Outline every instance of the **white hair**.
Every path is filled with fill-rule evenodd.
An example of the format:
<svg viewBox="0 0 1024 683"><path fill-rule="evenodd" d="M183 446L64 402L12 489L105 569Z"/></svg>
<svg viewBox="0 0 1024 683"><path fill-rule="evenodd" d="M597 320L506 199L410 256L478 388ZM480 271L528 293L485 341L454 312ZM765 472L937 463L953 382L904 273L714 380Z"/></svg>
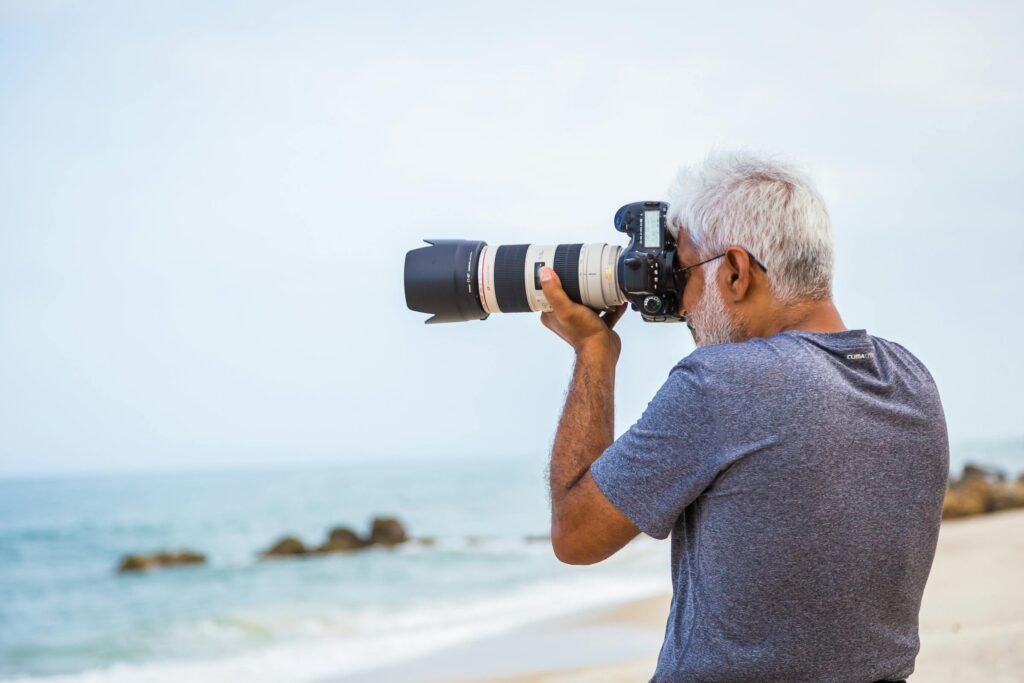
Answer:
<svg viewBox="0 0 1024 683"><path fill-rule="evenodd" d="M830 219L822 198L808 177L793 167L770 158L761 158L745 152L711 153L700 167L681 169L669 194L668 230L676 237L680 228L686 230L703 260L719 255L731 244L745 248L765 265L770 288L780 303L791 304L799 301L829 299L831 295L834 259Z"/></svg>

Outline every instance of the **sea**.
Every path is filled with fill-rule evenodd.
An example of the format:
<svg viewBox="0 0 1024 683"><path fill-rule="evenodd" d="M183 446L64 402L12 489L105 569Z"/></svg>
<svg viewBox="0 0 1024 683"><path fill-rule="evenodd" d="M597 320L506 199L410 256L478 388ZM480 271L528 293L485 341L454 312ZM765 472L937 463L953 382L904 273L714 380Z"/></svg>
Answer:
<svg viewBox="0 0 1024 683"><path fill-rule="evenodd" d="M336 680L540 620L668 590L668 545L642 538L604 564L571 568L556 561L547 540L549 517L543 461L510 458L360 463L253 470L107 475L0 480L0 681L81 683L246 681L275 683ZM259 553L284 535L295 535L311 546L322 542L331 528L344 525L365 534L375 515L398 516L414 540L398 547L302 558L259 560ZM208 556L207 564L124 575L115 571L123 555L163 550L196 550Z"/></svg>
<svg viewBox="0 0 1024 683"><path fill-rule="evenodd" d="M591 567L565 566L554 559L548 539L549 511L544 461L526 457L504 459L440 459L232 470L0 479L0 681L77 683L290 682L338 681L449 647L546 619L670 591L668 545L642 536L607 561ZM374 515L398 516L414 540L396 547L303 558L260 560L259 553L287 534L312 545L321 543L333 527L345 526L365 534ZM950 451L953 476L970 461L1016 476L1024 471L1024 440L959 444ZM196 550L208 556L207 564L132 574L116 572L123 555L164 550Z"/></svg>

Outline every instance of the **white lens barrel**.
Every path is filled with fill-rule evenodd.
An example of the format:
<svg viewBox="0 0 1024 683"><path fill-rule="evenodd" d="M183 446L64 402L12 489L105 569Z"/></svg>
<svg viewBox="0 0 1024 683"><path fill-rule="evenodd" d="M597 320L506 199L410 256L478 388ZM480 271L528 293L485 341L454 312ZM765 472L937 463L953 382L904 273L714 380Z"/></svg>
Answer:
<svg viewBox="0 0 1024 683"><path fill-rule="evenodd" d="M487 313L507 312L548 311L550 307L540 287L538 272L540 267L552 267L558 275L569 298L597 310L612 308L625 302L625 297L620 289L617 276L617 263L622 247L599 243L561 245L508 245L484 246L481 251L477 272L481 305Z"/></svg>
<svg viewBox="0 0 1024 683"><path fill-rule="evenodd" d="M597 310L607 309L623 304L626 300L619 287L617 275L617 262L622 247L615 245L594 243L583 245L580 255L580 269L579 274L581 303Z"/></svg>

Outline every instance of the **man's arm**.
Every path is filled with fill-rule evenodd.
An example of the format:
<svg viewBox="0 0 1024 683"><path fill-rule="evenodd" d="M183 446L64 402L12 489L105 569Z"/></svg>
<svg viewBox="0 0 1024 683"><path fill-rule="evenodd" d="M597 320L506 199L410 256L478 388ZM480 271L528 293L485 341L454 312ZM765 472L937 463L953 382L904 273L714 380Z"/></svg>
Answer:
<svg viewBox="0 0 1024 683"><path fill-rule="evenodd" d="M615 553L639 533L635 525L612 504L599 489L590 474L590 465L612 444L614 436L614 379L621 343L613 328L626 306L600 316L589 308L572 302L564 292L554 271L544 268L540 274L543 291L553 311L541 315L542 322L571 345L576 353L573 375L554 441L550 460L551 528L553 549L558 559L571 564L593 564Z"/></svg>

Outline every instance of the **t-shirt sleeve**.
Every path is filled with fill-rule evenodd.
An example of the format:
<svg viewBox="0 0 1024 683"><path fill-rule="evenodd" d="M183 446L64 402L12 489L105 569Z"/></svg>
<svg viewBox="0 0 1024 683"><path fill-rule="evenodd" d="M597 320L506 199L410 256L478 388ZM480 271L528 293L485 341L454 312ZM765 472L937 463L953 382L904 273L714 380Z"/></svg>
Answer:
<svg viewBox="0 0 1024 683"><path fill-rule="evenodd" d="M694 501L714 480L721 468L715 456L713 438L715 428L701 371L697 365L685 359L675 366L638 421L603 452L590 468L594 481L607 498L643 532L661 540L668 536L684 508Z"/></svg>

